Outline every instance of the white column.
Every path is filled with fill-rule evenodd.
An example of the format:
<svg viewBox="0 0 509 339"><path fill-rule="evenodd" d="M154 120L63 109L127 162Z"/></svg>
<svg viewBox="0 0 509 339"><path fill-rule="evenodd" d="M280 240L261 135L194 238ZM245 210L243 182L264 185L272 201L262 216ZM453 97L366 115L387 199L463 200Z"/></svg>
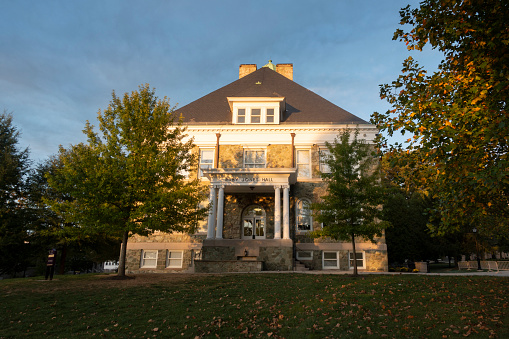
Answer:
<svg viewBox="0 0 509 339"><path fill-rule="evenodd" d="M290 239L289 217L289 186L283 186L283 235L283 239Z"/></svg>
<svg viewBox="0 0 509 339"><path fill-rule="evenodd" d="M280 186L275 186L275 193L274 214L274 239L281 239L281 203Z"/></svg>
<svg viewBox="0 0 509 339"><path fill-rule="evenodd" d="M216 235L216 239L222 239L223 237L222 232L223 234L223 223L224 203L224 186L219 186L219 189L217 203L217 224Z"/></svg>
<svg viewBox="0 0 509 339"><path fill-rule="evenodd" d="M212 184L210 187L209 204L208 226L207 231L207 239L213 239L214 237L215 226L216 214L216 192L215 188Z"/></svg>

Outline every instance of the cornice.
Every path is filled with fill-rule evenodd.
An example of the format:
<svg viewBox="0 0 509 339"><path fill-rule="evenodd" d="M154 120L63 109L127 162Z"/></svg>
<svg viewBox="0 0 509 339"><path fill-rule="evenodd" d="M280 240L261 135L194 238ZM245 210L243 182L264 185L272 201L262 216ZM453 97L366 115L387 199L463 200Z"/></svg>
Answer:
<svg viewBox="0 0 509 339"><path fill-rule="evenodd" d="M265 132L282 132L286 133L297 132L335 132L346 129L355 129L355 127L351 125L337 125L333 126L329 125L301 126L282 126L278 125L274 126L241 126L237 127L231 126L187 126L187 132L200 133L200 132L207 133L215 132L220 133L242 133ZM358 131L376 131L377 129L375 125L369 125L369 127L358 127Z"/></svg>

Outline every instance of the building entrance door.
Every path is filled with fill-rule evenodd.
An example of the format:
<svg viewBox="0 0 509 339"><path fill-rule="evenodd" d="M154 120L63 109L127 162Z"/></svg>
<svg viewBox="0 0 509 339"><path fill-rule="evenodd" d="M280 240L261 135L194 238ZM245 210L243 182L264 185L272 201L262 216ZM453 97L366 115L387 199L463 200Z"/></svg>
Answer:
<svg viewBox="0 0 509 339"><path fill-rule="evenodd" d="M241 229L243 239L265 239L265 235L266 231L265 226L265 212L263 208L256 205L250 206L244 211L242 221L242 231Z"/></svg>

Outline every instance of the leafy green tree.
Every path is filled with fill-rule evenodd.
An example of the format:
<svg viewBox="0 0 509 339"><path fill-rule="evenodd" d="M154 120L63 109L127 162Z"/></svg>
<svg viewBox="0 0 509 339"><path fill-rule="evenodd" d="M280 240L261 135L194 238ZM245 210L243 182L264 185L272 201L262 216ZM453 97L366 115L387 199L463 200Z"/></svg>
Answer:
<svg viewBox="0 0 509 339"><path fill-rule="evenodd" d="M18 148L19 138L19 132L12 123L12 115L5 112L0 115L0 273L16 273L26 268L29 263L29 235L25 226L26 222L25 196L26 192L26 176L29 170L30 165L28 149L21 150Z"/></svg>
<svg viewBox="0 0 509 339"><path fill-rule="evenodd" d="M135 91L120 98L113 93L109 108L98 112L99 127L101 134L96 133L88 121L84 131L88 138L88 142L72 146L68 149L61 148L59 154L62 165L48 175L48 181L51 187L57 191L68 195L71 199L48 199L48 203L68 222L76 224L85 233L94 233L101 232L122 238L122 246L119 264L118 276L125 276L125 261L127 240L130 234L147 234L155 230L170 232L175 231L194 232L198 220L205 216L207 210L197 207L203 198L203 193L197 180L186 180L185 174L197 161L196 156L191 153L192 140L185 140L185 129L177 119L166 97L162 101L156 97L154 90L145 85L139 87L139 91Z"/></svg>
<svg viewBox="0 0 509 339"><path fill-rule="evenodd" d="M402 25L411 27L410 32L399 29L394 33L394 40L404 41L410 50L422 50L426 45L439 50L444 56L436 71L430 74L411 57L405 60L401 75L393 83L381 85L381 98L387 100L393 107L385 113L374 113L371 120L388 136L392 136L399 131L410 135L405 152L399 152L392 160L393 165L415 164L426 167L426 171L412 172L411 165L406 176L435 200L434 206L430 211L431 219L430 228L434 233L441 234L461 230L468 222L470 230L473 224L483 234L497 233L501 227L507 234L509 211L509 165L508 161L509 117L507 113L507 96L509 88L509 30L507 24L509 13L509 3L503 0L469 1L443 0L427 0L420 3L420 7L413 9L408 6L400 11ZM384 151L392 151L402 145L386 146L387 140L382 136L378 142Z"/></svg>
<svg viewBox="0 0 509 339"><path fill-rule="evenodd" d="M322 197L322 201L312 205L317 221L323 223L322 229L314 231L313 236L318 237L329 237L333 239L352 242L354 259L356 256L356 236L375 242L375 236L381 236L388 223L381 220L382 206L385 196L385 188L380 182L379 160L374 155L373 148L364 141L358 139L358 130L354 133L354 138L350 142L350 131L344 130L333 144L326 143L329 153L325 160L331 172L321 173L321 177L327 182L327 194ZM354 275L358 275L356 259L354 260Z"/></svg>
<svg viewBox="0 0 509 339"><path fill-rule="evenodd" d="M120 238L103 232L93 233L84 233L76 223L68 222L46 204L46 200L72 200L71 196L57 191L48 185L47 174L51 175L59 168L63 166L59 157L51 157L46 161L37 165L28 176L27 199L27 211L30 215L27 226L30 230L30 243L41 255L40 261L45 261L48 249L57 248L58 273L63 274L71 268L66 267L67 258L77 252L88 262L101 262L118 258Z"/></svg>

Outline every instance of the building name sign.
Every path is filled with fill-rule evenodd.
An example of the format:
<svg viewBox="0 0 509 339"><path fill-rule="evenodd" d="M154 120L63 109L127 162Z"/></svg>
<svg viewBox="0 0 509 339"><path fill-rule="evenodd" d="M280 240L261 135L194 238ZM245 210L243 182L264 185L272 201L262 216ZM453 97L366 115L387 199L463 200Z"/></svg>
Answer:
<svg viewBox="0 0 509 339"><path fill-rule="evenodd" d="M269 182L273 182L273 178L271 177L224 177L220 178L220 180L225 182L234 183L248 183Z"/></svg>

